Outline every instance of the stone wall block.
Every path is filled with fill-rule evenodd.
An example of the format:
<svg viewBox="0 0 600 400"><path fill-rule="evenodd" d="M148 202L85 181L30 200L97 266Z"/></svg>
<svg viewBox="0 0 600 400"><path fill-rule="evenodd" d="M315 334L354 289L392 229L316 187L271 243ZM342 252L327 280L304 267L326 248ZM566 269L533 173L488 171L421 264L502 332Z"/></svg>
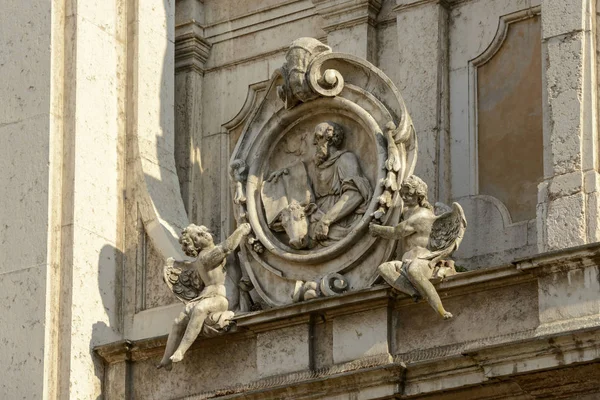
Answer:
<svg viewBox="0 0 600 400"><path fill-rule="evenodd" d="M46 263L47 253L49 175L48 171L49 147L49 115L45 114L16 123L0 127L0 140L3 144L0 148L0 186L3 194L2 205L0 209L0 274Z"/></svg>
<svg viewBox="0 0 600 400"><path fill-rule="evenodd" d="M10 123L14 123L44 113L48 113L50 109L51 53L51 7L50 2L43 0L31 0L25 8L23 3L17 0L8 0L3 2L2 7L3 15L0 19L0 26L2 26L2 46L0 50L0 68L2 79L0 79L0 93L2 93L2 105L0 109L0 126ZM47 134L48 130L36 132ZM32 130L31 134L37 133Z"/></svg>
<svg viewBox="0 0 600 400"><path fill-rule="evenodd" d="M256 361L256 340L252 336L242 339L222 340L217 342L203 343L201 337L186 354L183 361L174 365L173 370L168 372L156 368L162 354L162 350L154 354L151 358L136 360L131 364L130 377L133 384L130 388L132 399L170 399L193 398L196 394L214 391L231 387L237 384L243 385L255 380L257 376ZM196 396L201 398L206 396Z"/></svg>
<svg viewBox="0 0 600 400"><path fill-rule="evenodd" d="M575 32L584 29L584 19L581 17L584 15L587 4L590 0L563 0L559 1L551 0L543 0L542 3L543 10L542 15L542 38L545 39L571 32Z"/></svg>
<svg viewBox="0 0 600 400"><path fill-rule="evenodd" d="M437 126L437 114L436 105L438 101L438 66L439 62L438 43L441 38L438 29L440 14L439 6L431 4L400 11L397 17L397 26L399 61L402 67L398 75L398 88L405 101L419 136L420 137L423 131L433 129ZM420 158L420 162L426 161Z"/></svg>
<svg viewBox="0 0 600 400"><path fill-rule="evenodd" d="M418 131L418 161L415 167L414 174L424 180L428 185L428 195L430 199L437 199L436 185L438 178L438 145L438 130L434 128L426 130L422 129ZM426 163L422 161L426 159Z"/></svg>
<svg viewBox="0 0 600 400"><path fill-rule="evenodd" d="M137 105L138 113L138 134L140 138L147 138L156 142L156 146L164 149L171 154L171 158L161 159L161 163L173 164L172 157L174 149L174 89L175 85L174 68L174 44L159 33L155 32L147 23L138 22L138 34L145 40L139 40L139 58L144 61L139 63L137 79L138 89ZM157 149L154 149L154 154L157 154Z"/></svg>
<svg viewBox="0 0 600 400"><path fill-rule="evenodd" d="M138 2L138 21L142 15L142 22L163 38L167 38L170 42L174 42L175 14L175 0L147 0Z"/></svg>
<svg viewBox="0 0 600 400"><path fill-rule="evenodd" d="M583 190L583 175L579 172L569 173L555 176L549 183L548 199L551 200L562 197L570 196L579 193Z"/></svg>
<svg viewBox="0 0 600 400"><path fill-rule="evenodd" d="M415 173L428 183L431 198L437 198L441 191L445 197L449 194L447 178L448 156L438 150L447 146L445 133L448 129L448 102L449 98L448 81L448 45L448 12L444 6L436 2L432 2L414 7L402 8L409 3L398 4L396 22L398 45L399 70L395 72L396 82L412 118L419 140L419 158Z"/></svg>
<svg viewBox="0 0 600 400"><path fill-rule="evenodd" d="M396 309L394 333L397 345L394 349L394 354L402 354L401 359L406 362L424 352L456 343L464 343L507 335L535 328L538 324L537 287L533 281L479 292L471 292L457 296L443 297L444 307L455 315L451 320L444 320L434 313L430 312L429 305L425 302L406 304Z"/></svg>
<svg viewBox="0 0 600 400"><path fill-rule="evenodd" d="M546 146L550 146L546 153L550 159L545 158L545 166L546 176L561 175L581 169L582 121L581 117L583 111L582 96L583 62L584 56L583 33L575 33L562 37L556 37L546 40L544 51L547 58L545 76L547 87L544 130L547 135Z"/></svg>
<svg viewBox="0 0 600 400"><path fill-rule="evenodd" d="M333 361L335 364L357 360L362 358L389 354L388 331L388 308L379 308L353 314L340 316L335 317L333 321Z"/></svg>
<svg viewBox="0 0 600 400"><path fill-rule="evenodd" d="M0 368L0 397L6 399L24 398L29 399L42 399L44 391L44 381L40 378L44 377L45 367L44 362L45 316L47 265L42 265L2 275L0 282L0 304L2 304L2 313L0 313L0 354L3 358Z"/></svg>
<svg viewBox="0 0 600 400"><path fill-rule="evenodd" d="M591 266L583 268L570 270L565 272L558 272L548 275L539 278L538 299L539 303L540 323L550 323L558 321L564 321L576 318L589 317L597 324L600 319L600 277L598 266Z"/></svg>
<svg viewBox="0 0 600 400"><path fill-rule="evenodd" d="M586 244L586 236L585 201L583 193L579 193L573 195L559 198L547 203L547 208L546 215L543 217L545 221L545 229L546 251L555 250Z"/></svg>
<svg viewBox="0 0 600 400"><path fill-rule="evenodd" d="M309 324L300 324L298 325L276 329L257 334L256 349L256 363L258 375L261 378L309 369L310 365L309 340Z"/></svg>

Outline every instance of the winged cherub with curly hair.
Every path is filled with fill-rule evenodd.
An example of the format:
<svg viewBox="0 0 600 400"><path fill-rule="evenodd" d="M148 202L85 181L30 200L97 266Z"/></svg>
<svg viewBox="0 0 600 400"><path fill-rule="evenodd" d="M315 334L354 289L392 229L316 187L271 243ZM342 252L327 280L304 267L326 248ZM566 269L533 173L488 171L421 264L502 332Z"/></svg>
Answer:
<svg viewBox="0 0 600 400"><path fill-rule="evenodd" d="M427 185L419 178L413 175L408 178L401 186L400 194L404 203L401 223L394 227L390 227L371 224L370 231L372 235L390 239L401 240L403 255L401 261L391 261L381 264L377 269L386 282L396 289L409 295L417 300L421 297L425 298L434 310L445 319L452 318L452 314L444 309L440 298L433 284L429 279L442 277L455 272L452 261L446 260L458 247L462 240L467 223L461 206L457 203L453 203L452 208L443 206L449 210L440 215L435 215L432 207L427 199Z"/></svg>
<svg viewBox="0 0 600 400"><path fill-rule="evenodd" d="M169 258L164 270L164 277L165 281L173 292L185 305L184 309L175 320L168 338L164 355L160 363L157 367L171 369L172 363L181 361L185 353L197 338L200 333L210 329L209 325L215 325L221 327L229 306L225 291L226 268L226 257L239 246L244 237L249 234L251 229L249 223L243 223L222 243L215 245L211 234L206 227L192 224L185 228L179 240L183 251L189 257L196 258L191 262L182 262Z"/></svg>

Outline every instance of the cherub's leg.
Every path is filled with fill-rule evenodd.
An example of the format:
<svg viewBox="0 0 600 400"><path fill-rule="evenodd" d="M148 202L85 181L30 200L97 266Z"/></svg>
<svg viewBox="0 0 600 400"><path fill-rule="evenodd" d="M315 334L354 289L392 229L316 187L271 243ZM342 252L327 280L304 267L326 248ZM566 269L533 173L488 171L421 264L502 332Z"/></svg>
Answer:
<svg viewBox="0 0 600 400"><path fill-rule="evenodd" d="M173 354L175 350L179 345L182 339L185 328L189 318L183 311L174 321L171 332L168 337L164 355L161 361L157 366L159 369L164 367L167 371L172 369L172 362L170 358Z"/></svg>
<svg viewBox="0 0 600 400"><path fill-rule="evenodd" d="M411 296L416 300L420 297L419 293L412 284L408 281L406 277L399 272L402 265L402 261L392 261L381 264L378 268L380 274L388 284L398 290Z"/></svg>
<svg viewBox="0 0 600 400"><path fill-rule="evenodd" d="M433 284L429 280L429 278L423 269L429 269L428 261L416 259L409 264L407 270L407 274L411 282L424 297L425 297L432 308L437 311L439 315L446 319L454 317L451 313L446 311L443 306L440 298Z"/></svg>
<svg viewBox="0 0 600 400"><path fill-rule="evenodd" d="M197 338L201 331L205 320L208 315L208 311L205 302L208 300L203 300L192 309L190 313L190 319L182 339L177 348L177 349L169 359L173 362L178 362L182 360L185 353Z"/></svg>

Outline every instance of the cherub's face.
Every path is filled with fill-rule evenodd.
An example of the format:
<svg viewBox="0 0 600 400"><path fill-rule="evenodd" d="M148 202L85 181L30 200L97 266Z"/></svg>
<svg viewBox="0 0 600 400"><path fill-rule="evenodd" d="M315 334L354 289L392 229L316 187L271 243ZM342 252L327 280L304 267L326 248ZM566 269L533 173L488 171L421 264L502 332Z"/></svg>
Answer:
<svg viewBox="0 0 600 400"><path fill-rule="evenodd" d="M184 232L179 240L179 241L180 242L182 251L189 257L196 257L198 254L198 250L197 250L193 240L188 232Z"/></svg>
<svg viewBox="0 0 600 400"><path fill-rule="evenodd" d="M202 249L214 243L211 235L207 232L200 232L195 238L195 240L199 248Z"/></svg>
<svg viewBox="0 0 600 400"><path fill-rule="evenodd" d="M405 206L414 206L418 205L418 200L419 200L414 188L411 187L403 184L401 187L400 194Z"/></svg>
<svg viewBox="0 0 600 400"><path fill-rule="evenodd" d="M211 244L213 244L213 240L211 235L207 232L199 231L190 231L185 230L179 240L181 247L182 251L189 257L197 257L200 251Z"/></svg>

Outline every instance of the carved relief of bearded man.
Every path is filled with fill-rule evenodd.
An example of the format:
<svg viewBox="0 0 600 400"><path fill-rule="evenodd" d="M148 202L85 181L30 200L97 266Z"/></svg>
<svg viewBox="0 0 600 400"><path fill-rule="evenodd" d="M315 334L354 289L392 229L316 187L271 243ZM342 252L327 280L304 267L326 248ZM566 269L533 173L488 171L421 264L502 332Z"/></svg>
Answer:
<svg viewBox="0 0 600 400"><path fill-rule="evenodd" d="M316 147L315 155L308 166L308 173L313 189L318 211L312 214L309 236L313 239L326 246L347 236L353 227L366 211L372 192L369 180L364 176L357 157L353 152L341 149L345 135L343 128L338 124L331 122L323 122L316 126L314 132L313 143Z"/></svg>

